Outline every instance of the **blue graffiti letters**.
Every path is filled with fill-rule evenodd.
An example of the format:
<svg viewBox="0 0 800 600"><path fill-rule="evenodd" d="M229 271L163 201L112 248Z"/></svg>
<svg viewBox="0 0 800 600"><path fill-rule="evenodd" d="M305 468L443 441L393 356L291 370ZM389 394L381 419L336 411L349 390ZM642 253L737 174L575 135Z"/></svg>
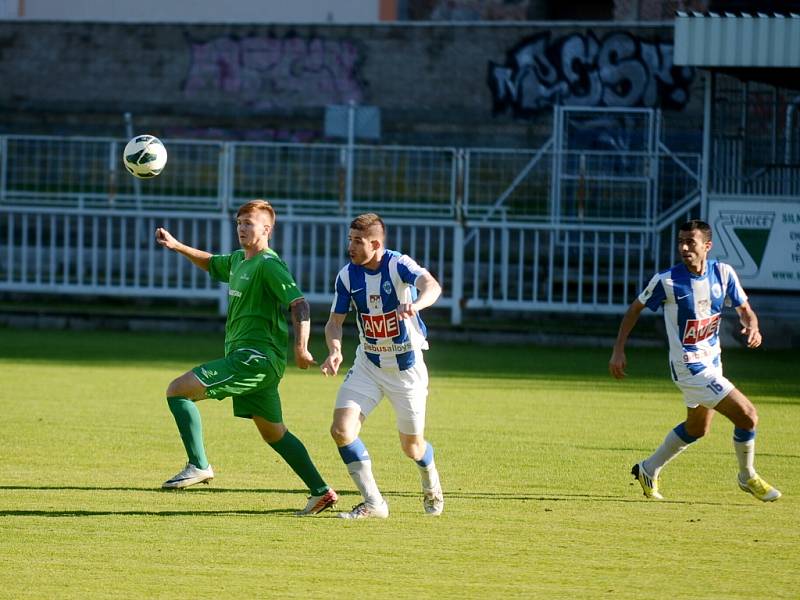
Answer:
<svg viewBox="0 0 800 600"><path fill-rule="evenodd" d="M493 113L498 114L510 111L516 116L529 116L554 104L574 106L638 106L682 109L689 100L689 89L694 77L694 69L675 66L673 62L673 44L666 42L646 42L625 32L612 32L600 40L591 32L584 34L573 34L550 41L550 31L523 40L508 52L505 64L489 62L488 83L493 99Z"/></svg>

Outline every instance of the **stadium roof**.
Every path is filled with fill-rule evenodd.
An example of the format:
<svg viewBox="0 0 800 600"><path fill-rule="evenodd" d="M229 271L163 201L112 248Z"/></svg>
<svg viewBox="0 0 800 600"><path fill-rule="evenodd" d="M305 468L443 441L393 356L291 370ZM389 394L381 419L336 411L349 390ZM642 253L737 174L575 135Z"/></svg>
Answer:
<svg viewBox="0 0 800 600"><path fill-rule="evenodd" d="M675 21L674 50L674 64L679 65L694 66L728 74L747 80L761 81L782 87L800 88L800 15L793 13L716 13L678 12Z"/></svg>

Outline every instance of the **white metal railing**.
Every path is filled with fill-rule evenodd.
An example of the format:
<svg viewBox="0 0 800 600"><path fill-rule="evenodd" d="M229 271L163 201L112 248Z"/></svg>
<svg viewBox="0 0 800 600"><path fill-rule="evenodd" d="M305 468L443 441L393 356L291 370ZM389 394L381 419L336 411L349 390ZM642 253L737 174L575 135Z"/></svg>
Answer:
<svg viewBox="0 0 800 600"><path fill-rule="evenodd" d="M675 234L675 226L665 223L658 232L645 226L483 222L465 225L456 220L427 220L388 218L388 247L407 253L431 270L445 289L438 306L450 309L453 323L461 322L463 308L525 311L618 312L624 309L659 264L662 248L669 255L675 242L661 246L662 237ZM0 206L0 291L143 297L199 298L217 300L222 311L226 305L225 291L178 254L161 249L153 240L156 227L168 227L177 238L193 246L218 253L233 250L234 223L225 213ZM338 216L289 215L279 213L273 247L283 256L310 302L330 303L335 275L347 260L346 249L349 218ZM677 216L683 220L699 207L699 199Z"/></svg>
<svg viewBox="0 0 800 600"><path fill-rule="evenodd" d="M464 305L468 308L485 308L524 311L540 310L576 312L620 312L641 289L646 277L650 275L654 262L650 252L650 230L644 227L590 226L571 224L517 224L481 223L464 249Z"/></svg>
<svg viewBox="0 0 800 600"><path fill-rule="evenodd" d="M0 225L3 231L3 243L0 247L0 289L7 291L144 297L191 297L222 300L219 288L179 256L171 252L161 252L154 242L154 231L157 226L171 227L176 236L192 240L199 245L220 245L221 240L230 245L229 222L218 214L169 213L74 209L65 208L3 207L0 211Z"/></svg>

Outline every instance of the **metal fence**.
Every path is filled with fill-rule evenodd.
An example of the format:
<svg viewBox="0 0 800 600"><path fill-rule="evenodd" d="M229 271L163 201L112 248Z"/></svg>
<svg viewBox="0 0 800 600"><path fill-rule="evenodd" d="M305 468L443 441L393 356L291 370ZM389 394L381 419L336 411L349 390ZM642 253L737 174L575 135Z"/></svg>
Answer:
<svg viewBox="0 0 800 600"><path fill-rule="evenodd" d="M755 82L748 82L718 74L713 77L714 93L713 116L714 148L709 189L711 193L762 195L800 195L800 95L797 91Z"/></svg>
<svg viewBox="0 0 800 600"><path fill-rule="evenodd" d="M676 222L699 215L699 198L682 209L676 219L655 230L639 226L616 226L485 222L466 226L454 220L421 223L415 219L387 218L389 231L388 246L413 256L439 279L445 292L438 306L450 309L452 323L460 323L465 309L526 311L619 312L628 304L655 270L668 263L676 242ZM177 238L191 245L222 253L233 250L234 224L224 213L41 207L4 207L0 212L0 227L5 239L0 249L0 291L110 296L196 298L217 300L221 311L226 307L226 291L180 256L154 244L155 227L168 227ZM289 265L310 303L330 303L335 275L346 262L348 218L304 215L279 218L273 245Z"/></svg>
<svg viewBox="0 0 800 600"><path fill-rule="evenodd" d="M269 197L280 215L272 245L286 259L310 302L329 303L335 274L346 261L347 226L353 215L373 209L385 217L390 229L388 246L413 256L435 274L445 289L439 305L450 309L453 323L461 322L463 310L619 312L630 302L652 271L672 259L676 222L699 214L699 155L671 153L668 148L619 152L558 148L552 140L537 150L482 149L215 142L168 140L169 164L159 177L141 182L125 173L119 157L125 140L117 139L0 136L0 291L144 297L204 298L218 301L222 311L227 299L220 287L180 257L157 246L152 236L157 226L167 227L183 242L215 252L231 252L235 238L231 210L253 197Z"/></svg>
<svg viewBox="0 0 800 600"><path fill-rule="evenodd" d="M417 215L434 218L594 222L620 221L652 225L657 214L689 195L699 193L699 155L683 153L623 151L554 150L551 142L536 150L261 143L166 140L170 162L159 177L143 181L131 177L121 166L122 139L31 136L0 136L0 206L19 205L165 210L229 210L254 197L267 197L283 211L294 214L351 216L370 209L391 216Z"/></svg>

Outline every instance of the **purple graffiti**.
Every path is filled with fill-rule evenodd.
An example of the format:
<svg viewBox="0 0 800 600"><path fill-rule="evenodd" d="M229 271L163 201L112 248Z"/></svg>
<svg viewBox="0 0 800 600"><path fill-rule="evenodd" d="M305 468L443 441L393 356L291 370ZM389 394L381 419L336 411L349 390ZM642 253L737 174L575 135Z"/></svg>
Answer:
<svg viewBox="0 0 800 600"><path fill-rule="evenodd" d="M689 100L689 89L694 76L694 68L678 67L673 64L673 44L665 42L648 43L625 32L610 33L600 40L592 33L567 35L551 42L550 33L546 32L524 40L509 51L505 65L489 61L488 83L493 99L493 110L495 114L511 111L515 116L527 116L555 104L571 106L638 106L682 109Z"/></svg>
<svg viewBox="0 0 800 600"><path fill-rule="evenodd" d="M297 37L278 38L266 37L251 37L242 39L221 37L205 42L191 42L191 65L183 90L186 95L211 92L220 93L256 110L281 107L314 106L346 103L351 100L359 102L363 99L363 90L357 75L360 58L357 46L347 41L326 40L318 38L304 39Z"/></svg>

